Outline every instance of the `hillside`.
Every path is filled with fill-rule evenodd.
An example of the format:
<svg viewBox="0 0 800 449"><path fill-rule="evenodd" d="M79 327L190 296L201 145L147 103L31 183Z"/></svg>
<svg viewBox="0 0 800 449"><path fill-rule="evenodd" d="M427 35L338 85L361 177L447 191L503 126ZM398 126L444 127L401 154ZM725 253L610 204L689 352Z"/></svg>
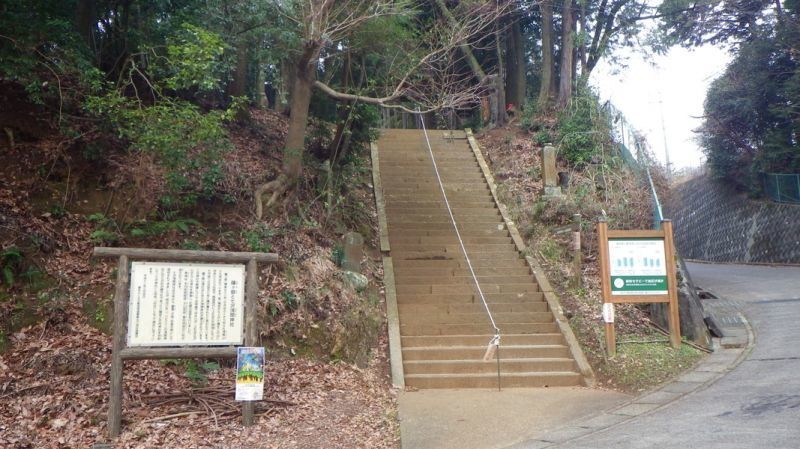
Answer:
<svg viewBox="0 0 800 449"><path fill-rule="evenodd" d="M153 214L152 202L162 186L153 171L159 169L143 155L114 148L110 159L93 159L89 153L93 141L75 141L51 129L18 137L13 148L5 142L0 152L0 221L5 279L0 287L0 429L0 445L14 447L86 447L105 439L106 411L111 338L109 334L115 263L90 258L93 245L277 252L283 263L262 269L259 293L261 339L268 350L265 385L266 408L260 410L259 425L242 434L237 403L233 402L232 361L128 362L125 371L124 431L119 447L163 446L202 447L260 442L261 447L327 447L353 444L358 447L393 447L397 437L386 357L385 321L381 285L382 270L379 257L365 257L362 266L370 285L359 294L342 279L340 235L352 229L365 234L368 254L376 255L376 224L368 161L360 154L336 176L332 193L336 203L324 206L313 173L307 173L295 205L277 210L264 220L256 220L252 211L252 187L279 168L279 150L287 128L284 115L253 109L247 120L227 126L233 146L224 158L221 196L201 201L168 218ZM181 399L175 394L195 388L194 393ZM198 429L187 434L186 425Z"/></svg>

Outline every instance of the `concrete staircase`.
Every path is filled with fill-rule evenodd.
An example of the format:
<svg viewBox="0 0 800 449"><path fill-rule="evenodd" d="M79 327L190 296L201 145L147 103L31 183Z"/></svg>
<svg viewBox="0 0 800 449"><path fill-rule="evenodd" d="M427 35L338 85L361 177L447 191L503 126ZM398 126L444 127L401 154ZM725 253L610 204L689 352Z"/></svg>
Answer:
<svg viewBox="0 0 800 449"><path fill-rule="evenodd" d="M439 188L422 130L384 130L377 144L379 171L395 285L405 385L420 388L494 388L498 385L496 361L485 362L481 359L494 332L470 275ZM502 387L572 386L582 384L582 377L571 351L526 261L515 246L464 131L429 131L430 141L455 218L489 306L502 333L501 364Z"/></svg>

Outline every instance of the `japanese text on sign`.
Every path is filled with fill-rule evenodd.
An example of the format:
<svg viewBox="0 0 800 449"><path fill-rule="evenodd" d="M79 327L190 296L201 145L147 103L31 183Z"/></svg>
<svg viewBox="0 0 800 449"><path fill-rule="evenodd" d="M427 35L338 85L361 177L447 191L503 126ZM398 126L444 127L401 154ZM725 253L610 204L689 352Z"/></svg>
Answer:
<svg viewBox="0 0 800 449"><path fill-rule="evenodd" d="M219 345L243 344L242 326L245 271L243 265L141 262L132 262L131 267L131 278L127 346Z"/></svg>

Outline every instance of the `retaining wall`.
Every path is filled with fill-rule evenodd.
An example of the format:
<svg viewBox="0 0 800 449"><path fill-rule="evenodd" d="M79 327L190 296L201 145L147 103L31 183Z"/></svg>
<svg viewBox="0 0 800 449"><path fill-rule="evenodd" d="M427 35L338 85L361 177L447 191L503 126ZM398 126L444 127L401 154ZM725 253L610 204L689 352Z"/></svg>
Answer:
<svg viewBox="0 0 800 449"><path fill-rule="evenodd" d="M692 179L673 188L671 198L666 207L666 216L674 220L675 244L683 258L722 262L771 263L800 263L800 205L789 205L763 201L754 201L711 179L706 174Z"/></svg>

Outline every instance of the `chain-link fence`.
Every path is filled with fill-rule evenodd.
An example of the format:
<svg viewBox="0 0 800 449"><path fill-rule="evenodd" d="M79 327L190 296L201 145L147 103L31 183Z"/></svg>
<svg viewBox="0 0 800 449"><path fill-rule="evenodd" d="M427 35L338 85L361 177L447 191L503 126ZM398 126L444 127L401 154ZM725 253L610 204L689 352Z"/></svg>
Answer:
<svg viewBox="0 0 800 449"><path fill-rule="evenodd" d="M647 183L650 189L653 208L653 229L661 229L661 222L664 218L661 204L654 186L648 163L642 155L642 145L644 145L644 137L637 133L633 127L626 119L623 113L616 108L612 103L606 102L602 107L606 114L613 137L618 144L618 148L621 156L626 163L641 177L642 181ZM630 150L630 146L636 149L635 155Z"/></svg>
<svg viewBox="0 0 800 449"><path fill-rule="evenodd" d="M763 182L765 193L769 198L776 202L783 203L800 204L800 174L787 174L763 173Z"/></svg>

